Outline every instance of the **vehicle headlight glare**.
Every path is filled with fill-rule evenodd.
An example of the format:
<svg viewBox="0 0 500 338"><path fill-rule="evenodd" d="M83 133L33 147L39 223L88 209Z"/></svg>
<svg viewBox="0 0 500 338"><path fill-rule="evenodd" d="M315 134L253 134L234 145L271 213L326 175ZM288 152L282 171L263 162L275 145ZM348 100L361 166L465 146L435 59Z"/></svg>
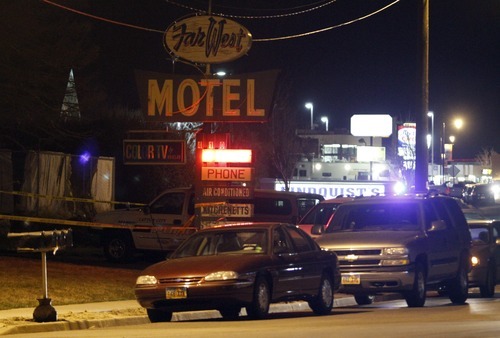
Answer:
<svg viewBox="0 0 500 338"><path fill-rule="evenodd" d="M393 248L384 248L382 254L385 255L407 255L408 253L408 252L407 248L403 247L395 247Z"/></svg>
<svg viewBox="0 0 500 338"><path fill-rule="evenodd" d="M137 278L136 283L138 285L154 285L158 283L158 282L155 276L147 275L142 275Z"/></svg>
<svg viewBox="0 0 500 338"><path fill-rule="evenodd" d="M232 271L220 271L216 272L213 272L204 277L205 281L212 281L229 280L236 279L238 278L238 274L236 272Z"/></svg>
<svg viewBox="0 0 500 338"><path fill-rule="evenodd" d="M472 256L471 259L471 263L473 267L479 265L480 263L480 259L478 257L474 256Z"/></svg>

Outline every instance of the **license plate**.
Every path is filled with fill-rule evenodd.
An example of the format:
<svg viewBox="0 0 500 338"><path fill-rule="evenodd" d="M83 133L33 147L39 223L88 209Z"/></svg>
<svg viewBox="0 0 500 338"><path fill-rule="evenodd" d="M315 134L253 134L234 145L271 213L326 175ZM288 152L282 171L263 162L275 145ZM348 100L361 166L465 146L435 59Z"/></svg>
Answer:
<svg viewBox="0 0 500 338"><path fill-rule="evenodd" d="M361 284L360 275L358 274L343 274L342 277L341 283L344 285L357 285Z"/></svg>
<svg viewBox="0 0 500 338"><path fill-rule="evenodd" d="M183 299L187 298L187 288L183 287L179 287L177 288L166 288L166 299Z"/></svg>

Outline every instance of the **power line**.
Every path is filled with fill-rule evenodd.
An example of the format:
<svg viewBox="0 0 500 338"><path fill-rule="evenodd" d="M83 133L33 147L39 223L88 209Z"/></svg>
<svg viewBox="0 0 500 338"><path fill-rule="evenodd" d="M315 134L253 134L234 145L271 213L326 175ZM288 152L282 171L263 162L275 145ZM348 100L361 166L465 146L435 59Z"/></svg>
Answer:
<svg viewBox="0 0 500 338"><path fill-rule="evenodd" d="M266 15L236 15L225 13L217 13L212 11L211 15L214 15L231 18L248 19L270 19L288 17L308 13L326 6L332 4L338 0L330 0L325 3L319 4L314 7L293 12L293 13L282 14ZM176 2L171 0L165 0L166 2L177 6L186 9L199 13L209 13L205 10L203 10L182 4ZM302 8L306 6L302 6L298 8ZM310 5L315 5L314 3Z"/></svg>
<svg viewBox="0 0 500 338"><path fill-rule="evenodd" d="M276 37L264 38L255 38L251 40L254 42L265 42L283 40L298 38L316 34L344 26L349 25L362 20L366 19L383 11L394 5L401 0L394 0L393 2L377 10L366 15L350 21L320 29L302 33L292 35ZM80 15L86 16L96 20L98 20L130 28L142 30L152 32L164 34L163 30L152 29L130 24L117 21L97 16L62 5L56 3L48 0L41 0L46 3ZM324 4L325 5L335 2L337 0L334 0ZM251 18L257 18L256 16ZM170 0L166 0L167 2Z"/></svg>
<svg viewBox="0 0 500 338"><path fill-rule="evenodd" d="M161 30L151 29L139 26L121 22L97 16L81 11L72 8L47 0L41 0L44 2L50 5L52 5L63 9L68 11L98 20L114 24L131 28L153 32L163 33L165 32Z"/></svg>
<svg viewBox="0 0 500 338"><path fill-rule="evenodd" d="M383 11L399 2L401 0L396 0L391 3L373 12L359 18L346 22L332 26L312 31L286 36L267 38L256 39L252 39L253 42L263 42L283 40L303 37L324 32L330 30L344 26L349 25L362 20L366 19Z"/></svg>

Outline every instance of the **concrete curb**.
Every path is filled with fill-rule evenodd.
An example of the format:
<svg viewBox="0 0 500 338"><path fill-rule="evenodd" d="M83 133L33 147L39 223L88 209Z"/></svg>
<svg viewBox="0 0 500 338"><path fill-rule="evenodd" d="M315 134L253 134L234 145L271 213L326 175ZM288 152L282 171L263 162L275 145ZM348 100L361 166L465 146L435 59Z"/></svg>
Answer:
<svg viewBox="0 0 500 338"><path fill-rule="evenodd" d="M89 320L73 321L62 321L43 323L35 323L23 325L18 325L7 327L3 329L0 328L0 335L5 335L27 333L35 333L56 331L77 330L82 330L89 329L110 327L128 325L136 325L150 323L150 322L147 316L136 316L138 317L133 317Z"/></svg>
<svg viewBox="0 0 500 338"><path fill-rule="evenodd" d="M10 326L0 328L0 335L6 335L26 333L34 333L56 331L77 330L81 330L119 326L147 324L150 322L147 316L128 316L130 317L102 319L69 321L63 320L55 322L41 323L33 323ZM186 321L221 318L218 311L212 310L210 311L179 312L173 314L172 321ZM270 313L277 313L296 312L311 311L307 302L300 301L296 302L272 304L270 309ZM357 304L352 296L342 296L334 298L334 308L339 307L353 306ZM242 309L241 316L247 315L245 309Z"/></svg>

